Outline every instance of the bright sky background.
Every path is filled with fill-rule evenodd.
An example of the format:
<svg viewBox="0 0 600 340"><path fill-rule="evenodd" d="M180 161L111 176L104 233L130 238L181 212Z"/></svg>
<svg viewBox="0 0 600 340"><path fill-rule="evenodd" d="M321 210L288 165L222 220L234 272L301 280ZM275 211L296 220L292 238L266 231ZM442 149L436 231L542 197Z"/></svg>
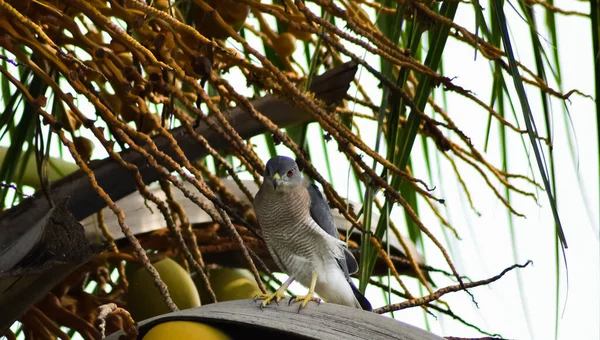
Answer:
<svg viewBox="0 0 600 340"><path fill-rule="evenodd" d="M558 204L569 247L566 253L569 269L569 284L567 290L565 270L561 260L559 309L564 312L559 322L559 339L600 339L600 261L598 232L599 182L597 137L594 101L574 94L567 104L572 120L566 122L558 100L553 101L554 120L553 127L558 193ZM479 304L478 310L465 293L453 293L443 297L457 315L487 331L513 339L553 339L554 333L556 260L554 242L553 220L545 192L538 191L538 204L531 199L513 193L512 204L528 218L514 217L517 263L533 260L533 266L510 273L492 285L471 290ZM421 218L437 237L446 244L459 271L474 280L484 279L497 274L515 262L506 210L476 172L458 161L461 173L467 182L479 216L470 209L448 162L442 159L438 174L430 181L423 161L413 157L415 175L437 189L432 193L448 202L448 209L439 208L457 230L463 240L457 240L438 226L437 219L421 204ZM575 88L593 96L594 90L590 22L581 18L558 15L557 19L564 92ZM474 49L450 38L445 49L444 74L456 78L455 83L472 91L485 102L489 102L491 81L489 62L480 56L474 61ZM450 116L471 139L477 149L483 153L487 112L463 98L449 92L447 100ZM397 319L434 332L442 336L481 337L479 333L445 316L425 318L420 307L394 313ZM505 6L512 34L513 45L520 61L534 69L527 27L510 6ZM347 179L347 163L333 142L327 145L331 163L337 165L332 181L339 193L355 201L359 200L354 182ZM509 132L509 172L531 175L526 152L530 152L529 141L525 139L527 151L518 135ZM457 22L472 32L475 26L470 4L460 4L456 18ZM484 156L499 167L498 125L493 125L490 145ZM425 242L426 263L446 269L444 260L431 242ZM372 99L379 104L378 82L365 70L359 69L360 81L365 88L373 89ZM364 142L374 148L376 123L359 119ZM557 0L556 7L589 13L588 2ZM529 99L540 130L544 131L538 92L532 89ZM314 165L326 175L323 150L315 143L311 149ZM386 303L380 289L368 288L367 295L375 308ZM240 92L250 94L239 72L234 69L228 77ZM261 137L252 139L259 146L257 152L265 162L269 157ZM577 153L573 162L567 134L575 131ZM433 275L439 288L455 283L439 275ZM392 215L398 226L404 226L404 217L397 207ZM420 293L415 280L405 279L414 295ZM94 154L95 159L105 158L107 153L98 146ZM542 7L534 6L539 22L544 23ZM379 59L369 55L364 55L371 65L379 66ZM413 155L422 155L422 146L418 138ZM310 136L318 136L319 129L313 123L309 130ZM360 56L365 52L350 44L345 44ZM298 61L305 62L300 47L295 56ZM533 190L522 181L511 181L515 185ZM94 113L93 109L85 110L88 103L80 102L81 111ZM279 146L278 153L292 155L285 147ZM300 293L305 290L296 283L291 287ZM549 42L547 32L541 30L540 35ZM537 169L533 176L541 183ZM357 106L357 112L370 113ZM516 112L522 126L521 112ZM249 24L257 25L255 20L248 20ZM554 48L547 43L547 52ZM392 287L399 288L392 278ZM503 188L493 181L502 193ZM522 284L519 290L518 274Z"/></svg>

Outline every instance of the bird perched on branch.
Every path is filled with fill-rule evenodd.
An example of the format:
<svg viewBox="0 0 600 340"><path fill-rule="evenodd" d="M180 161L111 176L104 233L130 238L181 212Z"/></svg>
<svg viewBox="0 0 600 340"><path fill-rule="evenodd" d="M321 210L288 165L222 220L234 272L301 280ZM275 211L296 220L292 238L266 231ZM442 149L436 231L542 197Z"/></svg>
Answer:
<svg viewBox="0 0 600 340"><path fill-rule="evenodd" d="M358 271L358 264L339 237L330 208L318 187L303 178L297 164L293 159L283 156L275 156L267 162L263 183L254 200L254 209L269 251L275 262L289 277L274 294L261 294L258 298L262 299L261 308L267 305L273 300L279 302L290 284L295 280L309 288L308 295L295 297L294 301L302 301L299 310L312 300L320 301L313 296L315 292L327 302L368 310L372 310L370 303L358 290L351 280L349 275Z"/></svg>

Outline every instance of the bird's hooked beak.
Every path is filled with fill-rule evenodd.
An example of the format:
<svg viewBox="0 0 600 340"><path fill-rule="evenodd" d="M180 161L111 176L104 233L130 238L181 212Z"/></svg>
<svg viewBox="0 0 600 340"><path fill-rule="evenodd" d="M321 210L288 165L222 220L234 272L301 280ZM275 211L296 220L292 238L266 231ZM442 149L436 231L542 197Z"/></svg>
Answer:
<svg viewBox="0 0 600 340"><path fill-rule="evenodd" d="M277 187L281 180L279 173L275 173L272 177L273 181L272 181L274 189L277 190Z"/></svg>

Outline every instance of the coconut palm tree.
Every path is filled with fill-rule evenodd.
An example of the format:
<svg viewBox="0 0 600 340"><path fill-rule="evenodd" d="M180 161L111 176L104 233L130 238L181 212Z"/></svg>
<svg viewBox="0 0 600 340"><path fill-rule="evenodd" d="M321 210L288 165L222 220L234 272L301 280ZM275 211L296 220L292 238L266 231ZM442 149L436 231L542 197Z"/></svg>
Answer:
<svg viewBox="0 0 600 340"><path fill-rule="evenodd" d="M360 270L353 278L375 307L374 312L411 323L441 336L535 338L562 337L577 331L586 339L599 333L592 325L599 312L597 306L585 316L569 314L568 284L584 299L598 298L598 259L578 257L581 249L598 249L598 156L600 149L600 108L597 100L600 81L598 3L538 1L272 0L124 0L92 1L0 0L0 157L0 200L5 208L0 217L0 304L13 307L0 315L0 333L8 338L101 337L151 317L219 301L245 299L276 289L286 278L268 253L251 205L268 159L280 153L295 158L307 178L322 190L333 212L342 239L358 261ZM573 319L589 318L589 325L576 327ZM296 294L305 289L294 284L287 293ZM493 284L501 287L491 292L478 287ZM544 269L529 268L530 259Z"/></svg>

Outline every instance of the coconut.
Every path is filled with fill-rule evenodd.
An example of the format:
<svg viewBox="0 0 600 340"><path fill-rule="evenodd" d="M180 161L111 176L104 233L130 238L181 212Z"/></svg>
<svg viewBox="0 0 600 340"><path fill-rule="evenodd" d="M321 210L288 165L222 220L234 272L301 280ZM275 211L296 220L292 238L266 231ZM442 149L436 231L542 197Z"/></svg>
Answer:
<svg viewBox="0 0 600 340"><path fill-rule="evenodd" d="M131 263L127 263L127 278L129 282L129 287L125 297L128 305L128 309L135 321L141 321L152 317L170 312L151 276L149 272L139 264ZM173 301L179 309L185 309L200 306L200 297L192 279L188 273L175 261L168 257L153 264L167 287L170 295Z"/></svg>

